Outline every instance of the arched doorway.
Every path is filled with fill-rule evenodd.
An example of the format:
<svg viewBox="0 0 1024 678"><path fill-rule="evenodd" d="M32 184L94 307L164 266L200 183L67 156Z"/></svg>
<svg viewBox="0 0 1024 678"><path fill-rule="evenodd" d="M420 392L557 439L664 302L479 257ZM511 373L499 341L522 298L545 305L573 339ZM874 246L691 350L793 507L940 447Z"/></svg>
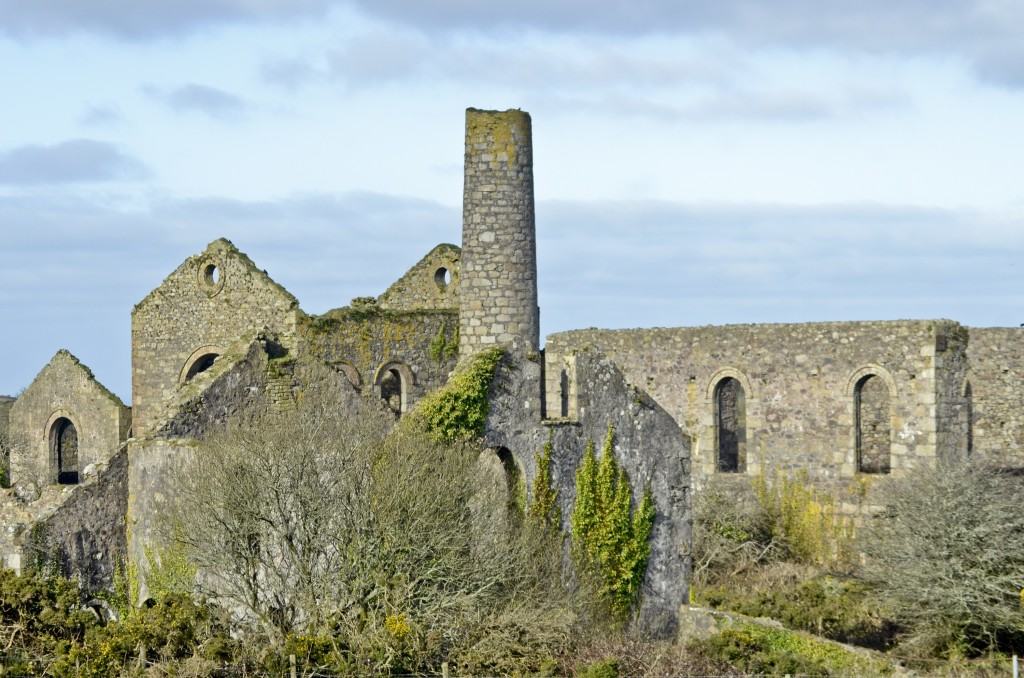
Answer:
<svg viewBox="0 0 1024 678"><path fill-rule="evenodd" d="M374 383L381 398L391 411L400 416L409 409L409 396L410 388L414 383L414 375L411 369L403 363L397 362L390 362L383 365L378 369L374 379Z"/></svg>
<svg viewBox="0 0 1024 678"><path fill-rule="evenodd" d="M62 484L75 484L79 482L78 460L79 436L75 425L67 417L60 417L52 425L49 435L51 455L57 483Z"/></svg>

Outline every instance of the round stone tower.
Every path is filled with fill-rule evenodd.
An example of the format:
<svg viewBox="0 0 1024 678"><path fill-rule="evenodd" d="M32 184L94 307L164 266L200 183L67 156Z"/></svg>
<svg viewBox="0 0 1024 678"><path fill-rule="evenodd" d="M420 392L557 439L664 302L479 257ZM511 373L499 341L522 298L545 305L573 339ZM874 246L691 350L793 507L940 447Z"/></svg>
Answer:
<svg viewBox="0 0 1024 678"><path fill-rule="evenodd" d="M504 345L520 355L536 351L539 345L539 310L537 301L535 223L532 160L532 132L530 114L519 110L488 111L469 108L466 113L462 254L460 276L460 357L465 357L494 345Z"/></svg>

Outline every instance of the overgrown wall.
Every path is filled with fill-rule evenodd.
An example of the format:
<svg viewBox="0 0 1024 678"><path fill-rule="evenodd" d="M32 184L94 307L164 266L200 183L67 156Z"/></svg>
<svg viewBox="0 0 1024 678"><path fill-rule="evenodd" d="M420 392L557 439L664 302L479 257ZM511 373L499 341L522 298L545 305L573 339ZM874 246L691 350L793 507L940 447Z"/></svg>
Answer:
<svg viewBox="0 0 1024 678"><path fill-rule="evenodd" d="M540 366L529 360L504 360L491 387L491 403L485 438L486 444L494 449L507 448L531 485L536 473L534 456L550 438L553 444L552 475L557 487L565 530L570 530L569 522L575 497L575 474L588 442L593 441L599 449L610 425L616 430L614 451L618 462L630 478L636 503L649 488L657 511L650 543L651 553L644 583L639 622L645 632L660 636L674 634L681 606L687 603L690 566L690 453L688 442L671 416L645 393L629 385L613 363L595 352L582 352L577 358L577 374L584 397L577 421L544 422L541 417L540 396L542 383Z"/></svg>
<svg viewBox="0 0 1024 678"><path fill-rule="evenodd" d="M973 417L973 453L1011 468L1024 468L1024 328L970 328L969 365L968 380L971 388Z"/></svg>
<svg viewBox="0 0 1024 678"><path fill-rule="evenodd" d="M325 364L347 374L354 387L365 396L380 397L381 382L387 369L394 367L402 372L406 394L405 411L411 408L424 394L443 385L456 364L458 347L458 312L438 310L410 311L388 311L371 305L363 308L342 309L320 316L306 319L301 329L299 354L306 360Z"/></svg>

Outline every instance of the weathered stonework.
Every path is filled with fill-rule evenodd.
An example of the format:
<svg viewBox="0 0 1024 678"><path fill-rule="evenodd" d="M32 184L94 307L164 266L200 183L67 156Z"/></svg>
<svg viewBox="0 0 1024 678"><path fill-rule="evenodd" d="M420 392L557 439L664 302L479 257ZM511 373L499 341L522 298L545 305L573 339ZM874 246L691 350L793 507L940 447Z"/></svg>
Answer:
<svg viewBox="0 0 1024 678"><path fill-rule="evenodd" d="M966 379L957 386L961 395L969 393L971 397L965 399L969 405L963 415L964 420L971 419L971 455L1013 468L1024 469L1024 353L1024 328L971 328L967 353L969 365Z"/></svg>
<svg viewBox="0 0 1024 678"><path fill-rule="evenodd" d="M621 372L609 359L595 352L585 350L576 356L576 375L580 382L579 417L574 421L543 421L540 410L541 366L531 361L514 359L503 361L491 389L491 408L486 427L485 443L494 450L507 449L531 485L536 473L534 456L550 438L553 446L552 475L556 486L565 530L570 530L569 519L575 499L575 474L588 441L600 447L610 425L615 428L615 456L632 483L635 503L648 488L655 502L656 516L650 544L651 552L645 581L639 623L647 633L664 637L674 633L679 609L687 603L690 566L690 445L671 416L641 390L627 384Z"/></svg>
<svg viewBox="0 0 1024 678"><path fill-rule="evenodd" d="M188 259L135 307L132 313L132 392L134 412L134 436L146 437L171 415L178 387L195 377L188 372L207 356L218 355L242 336L266 329L275 334L287 349L295 346L297 325L301 314L297 300L228 241L221 239L210 244L203 253Z"/></svg>
<svg viewBox="0 0 1024 678"><path fill-rule="evenodd" d="M58 481L57 430L64 422L71 422L77 438L77 455L74 472L81 473L90 465L106 461L117 452L127 438L131 425L131 411L112 393L96 381L91 371L67 351L61 349L9 409L10 435L14 444L11 452L12 480L15 484L26 479L18 477L19 472L45 476L51 482ZM39 478L32 477L30 481L37 482Z"/></svg>
<svg viewBox="0 0 1024 678"><path fill-rule="evenodd" d="M579 330L549 336L546 348L547 403L563 402L563 380L559 378L569 357L589 347L607 354L623 371L629 382L643 388L673 416L692 442L694 483L698 488L709 476L718 475L718 431L715 395L719 382L734 378L744 393L745 462L739 470L742 475L807 472L812 479L825 486L841 487L858 474L857 386L868 376L887 391L886 435L892 476L901 476L921 464L933 465L940 456L954 456L967 432L956 417L963 400L959 395L965 368L966 330L952 321L896 321L892 322L814 323L786 325L755 325L639 330Z"/></svg>
<svg viewBox="0 0 1024 678"><path fill-rule="evenodd" d="M532 129L530 115L517 109L501 112L467 109L466 118L460 323L460 353L464 356L496 344L506 345L523 355L539 349L539 310L537 305L535 223L532 160Z"/></svg>
<svg viewBox="0 0 1024 678"><path fill-rule="evenodd" d="M400 311L427 310L449 310L457 312L460 304L460 284L461 248L451 244L439 244L377 298L377 306L383 310Z"/></svg>

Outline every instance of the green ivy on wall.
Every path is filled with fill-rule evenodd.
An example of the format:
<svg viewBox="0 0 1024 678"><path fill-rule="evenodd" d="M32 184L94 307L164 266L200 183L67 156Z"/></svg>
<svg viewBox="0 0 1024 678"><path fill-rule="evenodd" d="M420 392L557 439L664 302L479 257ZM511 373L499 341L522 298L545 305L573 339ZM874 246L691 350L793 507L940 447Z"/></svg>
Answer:
<svg viewBox="0 0 1024 678"><path fill-rule="evenodd" d="M503 348L497 347L482 352L474 356L452 376L446 385L423 398L409 415L408 420L422 426L434 438L443 442L453 442L482 436L489 409L488 392L498 364L504 354Z"/></svg>
<svg viewBox="0 0 1024 678"><path fill-rule="evenodd" d="M548 531L557 531L561 529L561 512L558 502L558 489L552 485L551 463L553 447L550 437L540 452L535 453L534 457L536 472L529 504L527 508L527 517L534 524Z"/></svg>
<svg viewBox="0 0 1024 678"><path fill-rule="evenodd" d="M634 511L632 507L632 489L626 473L618 465L614 457L614 428L610 425L602 447L600 459L596 459L593 441L588 444L576 475L576 499L571 518L572 553L581 575L593 585L599 598L604 602L615 619L625 622L637 602L650 551L649 540L653 525L654 509L650 490L646 491Z"/></svg>

